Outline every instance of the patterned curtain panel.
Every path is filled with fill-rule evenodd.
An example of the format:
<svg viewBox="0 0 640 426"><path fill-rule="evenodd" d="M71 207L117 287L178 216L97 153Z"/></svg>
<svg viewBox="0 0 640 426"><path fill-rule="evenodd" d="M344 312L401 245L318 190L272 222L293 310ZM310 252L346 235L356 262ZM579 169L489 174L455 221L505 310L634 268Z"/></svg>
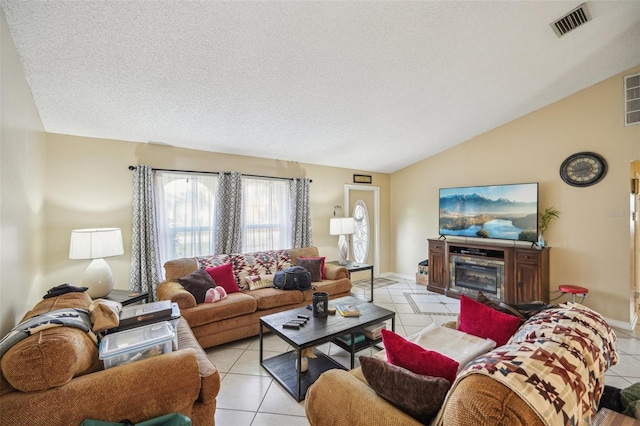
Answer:
<svg viewBox="0 0 640 426"><path fill-rule="evenodd" d="M146 165L138 165L134 171L133 186L132 252L130 283L130 290L139 292L144 291L149 292L149 301L156 300L156 289L159 279L159 272L161 268L159 255L153 185L153 171L151 167Z"/></svg>
<svg viewBox="0 0 640 426"><path fill-rule="evenodd" d="M215 215L216 239L216 247L215 254L219 254L236 253L241 252L242 246L241 236L242 200L242 175L238 172L219 172L218 195L216 198Z"/></svg>
<svg viewBox="0 0 640 426"><path fill-rule="evenodd" d="M292 229L292 248L313 246L310 206L310 179L306 178L292 178L290 185L291 215Z"/></svg>

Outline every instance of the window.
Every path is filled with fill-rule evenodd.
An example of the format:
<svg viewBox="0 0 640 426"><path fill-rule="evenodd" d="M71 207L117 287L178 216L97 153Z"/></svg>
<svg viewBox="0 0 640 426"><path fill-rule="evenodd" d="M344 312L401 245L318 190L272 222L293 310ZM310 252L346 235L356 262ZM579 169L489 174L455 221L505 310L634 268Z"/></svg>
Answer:
<svg viewBox="0 0 640 426"><path fill-rule="evenodd" d="M217 190L218 182L218 175L157 171L155 175L155 189L160 255L162 264L168 260L184 257L191 257L213 253L215 245L215 234L214 230L215 210L214 198Z"/></svg>
<svg viewBox="0 0 640 426"><path fill-rule="evenodd" d="M154 183L161 263L177 258L209 255L215 253L215 203L219 188L217 175L180 172L156 171ZM288 180L248 177L242 176L242 252L248 252L290 248L292 239L291 230L290 182Z"/></svg>
<svg viewBox="0 0 640 426"><path fill-rule="evenodd" d="M290 181L248 177L242 177L242 208L243 212L242 229L242 239L243 253L264 250L285 249L291 247L291 232Z"/></svg>

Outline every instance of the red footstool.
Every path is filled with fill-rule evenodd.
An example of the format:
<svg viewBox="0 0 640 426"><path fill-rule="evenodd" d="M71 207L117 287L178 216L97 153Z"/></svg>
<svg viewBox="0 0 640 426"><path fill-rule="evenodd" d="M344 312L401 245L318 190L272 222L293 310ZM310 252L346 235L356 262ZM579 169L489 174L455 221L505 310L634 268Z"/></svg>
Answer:
<svg viewBox="0 0 640 426"><path fill-rule="evenodd" d="M575 302L576 295L582 296L582 301L579 303L582 303L586 297L589 291L588 289L583 287L572 285L559 285L558 289L563 294L561 295L567 294L571 294L572 298L572 302Z"/></svg>

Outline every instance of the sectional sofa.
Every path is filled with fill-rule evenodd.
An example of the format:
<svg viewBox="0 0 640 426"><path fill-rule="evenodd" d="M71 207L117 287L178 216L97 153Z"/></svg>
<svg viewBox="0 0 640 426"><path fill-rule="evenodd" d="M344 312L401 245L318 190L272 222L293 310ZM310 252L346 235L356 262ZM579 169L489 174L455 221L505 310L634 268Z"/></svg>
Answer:
<svg viewBox="0 0 640 426"><path fill-rule="evenodd" d="M40 326L32 331L30 336L12 346L2 357L0 383L0 422L3 426L34 425L80 425L86 418L117 422L127 419L134 424L172 413L180 413L190 418L194 425L214 425L216 397L220 389L220 376L217 369L196 341L187 323L181 319L176 326L178 341L177 349L169 353L106 369L99 358L96 334L68 326ZM21 321L67 309L89 310L91 299L85 292L73 292L40 301Z"/></svg>

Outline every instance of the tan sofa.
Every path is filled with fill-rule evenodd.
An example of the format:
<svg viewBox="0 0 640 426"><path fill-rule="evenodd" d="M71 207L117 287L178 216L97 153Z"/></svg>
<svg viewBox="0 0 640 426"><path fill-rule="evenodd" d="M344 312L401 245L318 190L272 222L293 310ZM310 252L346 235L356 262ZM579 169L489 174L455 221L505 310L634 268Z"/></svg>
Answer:
<svg viewBox="0 0 640 426"><path fill-rule="evenodd" d="M509 343L477 357L459 372L457 379L449 391L438 416L433 419L432 425L481 425L544 426L543 418L554 424L591 424L604 383L604 370L617 362L616 337L602 318L588 311L574 312L561 311L551 321L531 319L523 324ZM378 395L369 385L361 368L350 371L332 370L326 372L308 389L305 402L306 414L311 426L384 425L421 425L418 421ZM526 389L534 384L520 383L528 379L546 391L555 396L541 403L535 398L548 396L538 389ZM533 374L528 362L536 363L545 373ZM485 368L495 368L496 375L482 374ZM495 361L516 354L505 365ZM531 391L525 400L519 396ZM564 384L559 387L554 379ZM527 349L521 353L516 351L522 348ZM505 370L514 373L504 375Z"/></svg>
<svg viewBox="0 0 640 426"><path fill-rule="evenodd" d="M127 419L134 423L176 412L189 416L194 425L214 425L216 398L220 388L220 373L198 344L185 320L181 318L177 325L178 349L172 352L104 370L95 341L83 330L66 326L50 328L38 332L14 345L2 357L2 375L0 379L0 422L3 426L16 425L80 425L84 419L96 419L116 422ZM88 309L92 299L84 293L70 293L41 301L24 318L68 307Z"/></svg>
<svg viewBox="0 0 640 426"><path fill-rule="evenodd" d="M268 288L249 290L229 294L227 298L213 303L196 303L194 296L190 293L176 280L197 271L203 261L199 258L183 258L165 262L165 280L157 286L157 295L159 300L169 300L178 303L183 317L187 319L197 340L203 348L214 346L259 334L259 318L262 316L311 304L313 292L319 291L328 293L331 299L350 295L352 285L349 279L349 272L341 266L325 264L325 272L326 278L320 282L312 282L313 289L303 291ZM319 257L317 246L277 251L280 256L284 255L288 259L279 264L279 268L295 265L297 257ZM239 270L254 258L254 254L232 254L229 261L234 265L234 272L237 282L241 283L244 271Z"/></svg>
<svg viewBox="0 0 640 426"><path fill-rule="evenodd" d="M326 372L308 389L306 397L306 414L311 426L347 426L365 424L371 426L401 425L406 426L418 426L422 424L381 397L367 384L360 367L350 372L337 369ZM507 425L512 426L542 426L543 424L527 404L515 394L503 385L485 376L472 375L458 385L454 398L447 403L448 418L443 424L448 425L470 426L474 425L497 426Z"/></svg>

